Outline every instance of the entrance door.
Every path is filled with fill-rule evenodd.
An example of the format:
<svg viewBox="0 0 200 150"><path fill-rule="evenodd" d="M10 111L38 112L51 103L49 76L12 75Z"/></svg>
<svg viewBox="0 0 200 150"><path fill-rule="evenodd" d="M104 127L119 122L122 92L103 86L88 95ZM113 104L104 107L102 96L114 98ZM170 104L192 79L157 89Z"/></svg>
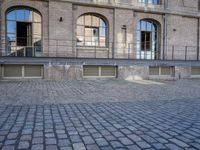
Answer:
<svg viewBox="0 0 200 150"><path fill-rule="evenodd" d="M23 22L17 22L17 30L16 28L17 32L17 54L21 56L30 56L30 58L33 54L32 43L32 25L31 23Z"/></svg>

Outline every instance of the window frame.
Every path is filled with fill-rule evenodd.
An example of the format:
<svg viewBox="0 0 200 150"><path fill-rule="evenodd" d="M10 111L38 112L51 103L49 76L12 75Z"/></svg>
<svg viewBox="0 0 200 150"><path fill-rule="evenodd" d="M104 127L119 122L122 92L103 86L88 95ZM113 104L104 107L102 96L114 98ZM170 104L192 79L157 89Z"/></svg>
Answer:
<svg viewBox="0 0 200 150"><path fill-rule="evenodd" d="M6 45L5 43L6 51L6 55L9 55L17 49L17 47L31 47L35 49L35 51L40 52L44 51L43 50L42 48L43 42L43 21L42 14L37 10L33 8L24 6L18 6L14 7L8 8L5 14L5 29ZM17 43L17 23L19 22L30 23L32 27L31 40L32 38L31 45L25 46L18 46ZM15 25L15 32L12 33L8 31L8 22L13 22ZM40 34L36 34L34 31L34 27L36 24L40 24L41 29L40 30ZM17 11L23 11L23 20L18 20L17 15ZM13 13L13 18L11 19L8 17L10 13ZM32 18L31 19L27 19L27 12L29 12L28 14L32 15L28 17ZM14 36L14 38L11 38L16 40L11 40L7 39L11 36ZM39 20L36 21L34 18L39 16ZM40 43L38 46L36 41L37 41ZM8 43L14 43L15 41L15 44L13 45Z"/></svg>
<svg viewBox="0 0 200 150"><path fill-rule="evenodd" d="M109 29L108 22L106 18L98 14L92 13L87 13L78 17L77 21L76 22L76 46L81 47L94 47L107 48L109 44L108 45L109 37ZM97 44L94 44L93 46L92 41L93 43L92 38L93 36L89 37L91 38L91 44L85 44L87 43L85 31L86 28L94 28L98 29L98 40ZM86 24L85 19L85 18L89 16L91 20L91 21L90 25ZM93 17L97 18L98 20L97 24L99 25L94 25L95 23L93 21ZM80 30L82 30L83 33L79 34L78 28L80 28ZM83 18L82 23L79 23L79 19L82 19L81 17L83 17ZM101 38L104 38L104 41L102 42L101 43ZM101 25L101 23L104 23L105 26ZM82 37L82 42L80 39L79 41L80 37ZM82 27L84 29L81 29ZM105 36L102 36L103 34ZM102 31L102 35L101 34Z"/></svg>

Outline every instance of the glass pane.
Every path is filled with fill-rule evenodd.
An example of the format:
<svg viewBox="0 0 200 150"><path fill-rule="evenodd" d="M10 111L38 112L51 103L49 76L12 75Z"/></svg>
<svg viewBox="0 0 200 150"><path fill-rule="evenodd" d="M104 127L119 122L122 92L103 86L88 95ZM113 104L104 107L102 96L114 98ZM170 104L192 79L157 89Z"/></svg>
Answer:
<svg viewBox="0 0 200 150"><path fill-rule="evenodd" d="M100 36L102 37L106 37L106 28L100 28Z"/></svg>
<svg viewBox="0 0 200 150"><path fill-rule="evenodd" d="M82 35L83 37L84 33L84 26L77 26L77 34L78 36Z"/></svg>
<svg viewBox="0 0 200 150"><path fill-rule="evenodd" d="M24 21L25 20L24 11L25 10L20 10L22 9L18 10L17 11L17 21Z"/></svg>
<svg viewBox="0 0 200 150"><path fill-rule="evenodd" d="M41 45L41 38L34 38L33 41L33 45L37 47L40 47Z"/></svg>
<svg viewBox="0 0 200 150"><path fill-rule="evenodd" d="M91 37L93 33L92 32L92 28L87 28L86 26L85 31L85 36L87 37Z"/></svg>
<svg viewBox="0 0 200 150"><path fill-rule="evenodd" d="M99 25L99 18L95 16L92 16L92 26L94 26L98 27Z"/></svg>
<svg viewBox="0 0 200 150"><path fill-rule="evenodd" d="M105 47L106 45L106 41L105 37L100 37L100 46Z"/></svg>
<svg viewBox="0 0 200 150"><path fill-rule="evenodd" d="M92 19L90 15L86 15L85 18L85 25L89 26L93 25L91 23L91 19Z"/></svg>
<svg viewBox="0 0 200 150"><path fill-rule="evenodd" d="M7 41L8 45L12 46L16 46L16 35L14 34L7 34Z"/></svg>
<svg viewBox="0 0 200 150"><path fill-rule="evenodd" d="M40 14L39 14L35 12L33 12L34 22L41 22L41 18Z"/></svg>
<svg viewBox="0 0 200 150"><path fill-rule="evenodd" d="M141 42L145 42L145 32L143 31L141 31Z"/></svg>
<svg viewBox="0 0 200 150"><path fill-rule="evenodd" d="M77 36L77 43L79 46L84 45L84 36Z"/></svg>
<svg viewBox="0 0 200 150"><path fill-rule="evenodd" d="M145 30L150 31L152 30L151 26L152 28L152 23L148 22L147 23L147 29Z"/></svg>
<svg viewBox="0 0 200 150"><path fill-rule="evenodd" d="M151 41L151 32L146 32L146 40L147 42Z"/></svg>
<svg viewBox="0 0 200 150"><path fill-rule="evenodd" d="M7 19L10 20L16 20L15 15L16 17L15 13L15 10L12 11L7 14Z"/></svg>
<svg viewBox="0 0 200 150"><path fill-rule="evenodd" d="M14 21L7 21L7 33L16 33L16 22Z"/></svg>
<svg viewBox="0 0 200 150"><path fill-rule="evenodd" d="M146 30L146 21L141 21L141 30L147 31Z"/></svg>
<svg viewBox="0 0 200 150"><path fill-rule="evenodd" d="M25 10L25 20L28 21L32 21L32 12L29 10Z"/></svg>
<svg viewBox="0 0 200 150"><path fill-rule="evenodd" d="M34 23L33 26L33 34L37 35L41 35L41 23Z"/></svg>
<svg viewBox="0 0 200 150"><path fill-rule="evenodd" d="M104 20L100 19L100 26L106 28L106 24Z"/></svg>
<svg viewBox="0 0 200 150"><path fill-rule="evenodd" d="M93 35L91 36L98 37L99 37L99 29L97 28L93 28Z"/></svg>
<svg viewBox="0 0 200 150"><path fill-rule="evenodd" d="M84 25L84 16L82 16L78 18L77 23L79 25Z"/></svg>
<svg viewBox="0 0 200 150"><path fill-rule="evenodd" d="M141 38L140 31L137 31L137 41L140 41Z"/></svg>

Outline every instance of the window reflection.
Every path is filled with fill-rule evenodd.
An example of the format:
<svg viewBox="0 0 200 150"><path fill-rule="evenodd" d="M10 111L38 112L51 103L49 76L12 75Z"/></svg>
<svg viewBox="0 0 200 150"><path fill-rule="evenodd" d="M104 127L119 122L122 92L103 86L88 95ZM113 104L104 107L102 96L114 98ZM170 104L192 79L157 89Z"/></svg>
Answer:
<svg viewBox="0 0 200 150"><path fill-rule="evenodd" d="M138 22L137 31L137 54L139 58L147 58L152 59L156 57L157 47L158 42L157 35L157 26L153 21L149 20L141 20Z"/></svg>
<svg viewBox="0 0 200 150"><path fill-rule="evenodd" d="M142 3L147 4L160 5L161 4L161 0L138 0L138 2Z"/></svg>
<svg viewBox="0 0 200 150"><path fill-rule="evenodd" d="M7 27L6 25L7 32L6 30L7 38L7 51L8 55L16 55L17 52L17 55L20 51L26 47L29 47L29 51L31 47L32 50L36 49L39 51L41 51L41 42L42 32L41 21L42 23L41 15L35 11L25 8L16 8L9 11L8 12L6 17L7 21Z"/></svg>
<svg viewBox="0 0 200 150"><path fill-rule="evenodd" d="M106 42L107 38L106 39L107 33L107 27L108 29L106 22L102 17L97 15L91 14L87 14L78 18L77 23L77 45L82 46L100 46L104 47L106 46Z"/></svg>

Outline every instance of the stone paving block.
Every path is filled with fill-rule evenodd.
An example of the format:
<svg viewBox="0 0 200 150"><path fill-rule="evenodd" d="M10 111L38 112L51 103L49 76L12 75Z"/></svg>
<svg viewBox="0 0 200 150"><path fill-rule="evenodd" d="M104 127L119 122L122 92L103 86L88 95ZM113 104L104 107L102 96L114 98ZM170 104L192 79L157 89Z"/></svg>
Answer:
<svg viewBox="0 0 200 150"><path fill-rule="evenodd" d="M131 140L125 137L121 138L119 138L119 142L120 140L122 144L127 145L132 145L133 143Z"/></svg>
<svg viewBox="0 0 200 150"><path fill-rule="evenodd" d="M95 143L95 142L91 136L86 136L81 138L83 139L83 140L85 144L90 145Z"/></svg>
<svg viewBox="0 0 200 150"><path fill-rule="evenodd" d="M112 147L114 148L125 147L122 145L123 144L118 141L112 141L110 142Z"/></svg>
<svg viewBox="0 0 200 150"><path fill-rule="evenodd" d="M144 141L140 141L138 142L135 143L141 148L144 149L151 148L151 145Z"/></svg>
<svg viewBox="0 0 200 150"><path fill-rule="evenodd" d="M103 138L97 138L99 139L95 139L96 143L100 146L104 146L108 145L108 142Z"/></svg>
<svg viewBox="0 0 200 150"><path fill-rule="evenodd" d="M100 150L99 146L95 144L91 144L93 145L87 145L86 148L88 150Z"/></svg>
<svg viewBox="0 0 200 150"><path fill-rule="evenodd" d="M3 145L2 150L14 150L16 148L13 146L4 146Z"/></svg>
<svg viewBox="0 0 200 150"><path fill-rule="evenodd" d="M70 145L71 144L69 140L70 139L59 139L58 142L58 146L61 147L65 147Z"/></svg>
<svg viewBox="0 0 200 150"><path fill-rule="evenodd" d="M86 148L84 144L82 143L74 143L73 146L74 150L86 150Z"/></svg>
<svg viewBox="0 0 200 150"><path fill-rule="evenodd" d="M140 136L139 138L139 136L135 134L130 134L132 135L128 135L128 136L132 141L137 142L142 140Z"/></svg>
<svg viewBox="0 0 200 150"><path fill-rule="evenodd" d="M53 145L57 144L57 142L56 138L46 138L45 141L46 144L49 145Z"/></svg>
<svg viewBox="0 0 200 150"><path fill-rule="evenodd" d="M174 139L169 139L170 141L174 143L183 148L188 147L188 144L185 143L177 139L176 139L172 138Z"/></svg>
<svg viewBox="0 0 200 150"><path fill-rule="evenodd" d="M32 145L31 150L44 150L44 145L42 144L35 144L37 145Z"/></svg>
<svg viewBox="0 0 200 150"><path fill-rule="evenodd" d="M182 148L177 146L177 145L170 143L171 144L166 144L166 147L170 149L171 150L182 150Z"/></svg>
<svg viewBox="0 0 200 150"><path fill-rule="evenodd" d="M21 141L20 143L19 141L18 149L28 149L30 145L29 142L25 141Z"/></svg>
<svg viewBox="0 0 200 150"><path fill-rule="evenodd" d="M46 148L46 150L58 150L57 146L55 145L47 145Z"/></svg>

